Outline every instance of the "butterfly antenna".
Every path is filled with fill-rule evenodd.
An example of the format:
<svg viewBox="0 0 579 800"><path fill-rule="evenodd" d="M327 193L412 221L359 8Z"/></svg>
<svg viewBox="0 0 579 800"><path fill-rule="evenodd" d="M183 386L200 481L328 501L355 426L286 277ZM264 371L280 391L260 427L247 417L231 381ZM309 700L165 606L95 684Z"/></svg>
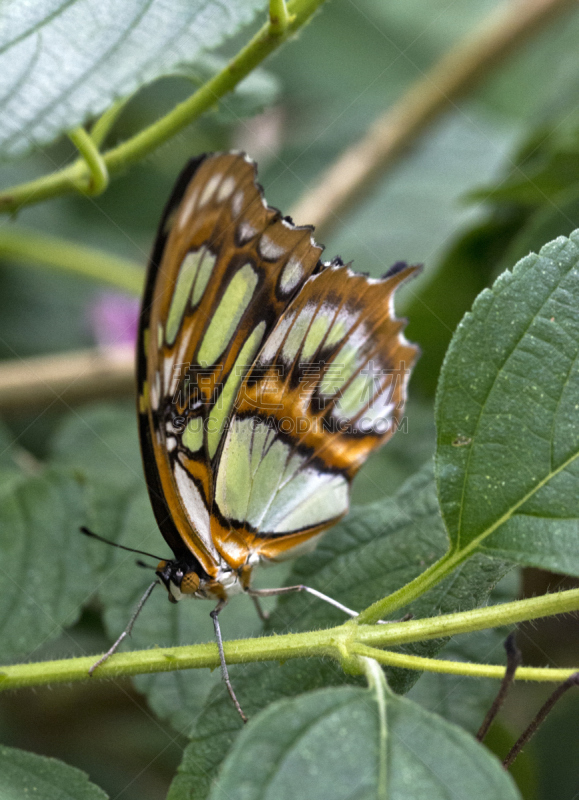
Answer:
<svg viewBox="0 0 579 800"><path fill-rule="evenodd" d="M152 570L156 570L156 567L143 561L139 559L135 561L136 565L142 568Z"/></svg>
<svg viewBox="0 0 579 800"><path fill-rule="evenodd" d="M80 531L89 538L93 538L102 542L126 551L139 554L153 558L159 561L164 560L162 557L152 554L148 552L126 546L105 538L93 532L84 526L80 526Z"/></svg>

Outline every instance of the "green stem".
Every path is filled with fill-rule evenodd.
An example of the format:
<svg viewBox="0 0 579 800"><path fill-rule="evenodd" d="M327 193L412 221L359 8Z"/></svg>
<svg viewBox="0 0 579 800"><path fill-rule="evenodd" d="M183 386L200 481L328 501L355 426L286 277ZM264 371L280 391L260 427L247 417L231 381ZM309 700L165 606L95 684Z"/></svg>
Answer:
<svg viewBox="0 0 579 800"><path fill-rule="evenodd" d="M341 662L360 654L360 646L372 647L372 658L379 660L405 658L403 666L424 669L424 663L417 667L416 657L382 653L375 649L459 634L579 610L579 588L566 591L437 617L380 625L360 625L350 622L336 628L308 632L225 642L224 648L227 661L231 664L319 656L332 656ZM115 654L97 670L96 676L104 678L194 668L215 668L220 664L217 647L214 643L182 647L166 648ZM0 667L0 690L64 682L88 680L88 671L96 659L91 657ZM560 679L559 671L524 672L529 680ZM473 674L472 667L462 665L465 674ZM450 662L439 663L452 665L445 671L452 672L457 669ZM564 670L565 678L573 671Z"/></svg>
<svg viewBox="0 0 579 800"><path fill-rule="evenodd" d="M360 626L363 636L353 633L351 639L373 646L390 646L472 632L568 612L579 609L579 588L566 591L548 594L502 604L493 605L462 612L421 619L414 619L404 622ZM344 627L357 628L357 620L347 622Z"/></svg>
<svg viewBox="0 0 579 800"><path fill-rule="evenodd" d="M374 624L398 609L407 605L442 580L449 574L463 561L467 558L470 553L463 551L456 553L450 551L413 580L390 595L376 602L364 610L354 619L357 624Z"/></svg>
<svg viewBox="0 0 579 800"><path fill-rule="evenodd" d="M144 280L144 269L134 262L110 255L98 250L24 228L5 225L0 230L0 254L19 261L30 261L105 282L123 290L140 295Z"/></svg>
<svg viewBox="0 0 579 800"><path fill-rule="evenodd" d="M100 148L106 139L109 133L126 104L129 98L124 98L113 103L91 127L90 136L96 147Z"/></svg>
<svg viewBox="0 0 579 800"><path fill-rule="evenodd" d="M97 196L105 191L109 183L109 176L107 167L102 155L91 137L83 127L80 127L69 133L69 138L77 148L85 161L89 171L89 176L88 181L80 182L77 187L79 191L89 196Z"/></svg>
<svg viewBox="0 0 579 800"><path fill-rule="evenodd" d="M159 648L115 654L95 671L94 678L111 678L195 668L217 668L220 662L216 643L207 643L187 647ZM229 641L224 643L224 651L229 664L303 657L310 655L313 650L322 653L317 632L302 634L290 634L280 637L266 637L255 639ZM89 668L96 662L96 656L0 667L0 690L73 681L89 680ZM328 644L328 655L332 648Z"/></svg>
<svg viewBox="0 0 579 800"><path fill-rule="evenodd" d="M479 677L502 679L505 673L505 666L501 665L477 664L440 659L434 659L381 650L361 644L353 644L350 652L363 657L373 659L385 665L403 668L444 674L461 675L467 677ZM518 667L515 676L517 680L544 682L558 682L563 681L578 671L573 668L550 668Z"/></svg>
<svg viewBox="0 0 579 800"><path fill-rule="evenodd" d="M372 657L362 656L361 659L369 688L374 694L378 710L379 725L378 770L377 798L385 800L388 796L387 778L388 774L388 739L387 708L388 688L385 675L376 660Z"/></svg>
<svg viewBox="0 0 579 800"><path fill-rule="evenodd" d="M269 20L227 65L224 69L166 115L128 140L104 153L102 158L110 175L141 159L180 131L209 109L215 105L216 101L232 90L269 55L308 21L324 0L292 0L287 9L290 15L287 26L279 33L272 32ZM8 189L0 195L0 211L13 212L21 207L70 192L90 177L89 169L83 159L68 167L42 178Z"/></svg>
<svg viewBox="0 0 579 800"><path fill-rule="evenodd" d="M285 0L270 0L269 5L270 32L275 35L281 35L285 32L292 21L292 17L288 12Z"/></svg>

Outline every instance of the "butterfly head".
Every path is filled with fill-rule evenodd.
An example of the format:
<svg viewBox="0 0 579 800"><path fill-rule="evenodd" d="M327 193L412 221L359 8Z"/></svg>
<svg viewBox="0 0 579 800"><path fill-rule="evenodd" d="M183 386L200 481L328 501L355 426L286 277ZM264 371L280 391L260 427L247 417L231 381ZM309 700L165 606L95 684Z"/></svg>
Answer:
<svg viewBox="0 0 579 800"><path fill-rule="evenodd" d="M206 582L195 567L188 563L184 560L164 560L160 561L155 572L168 591L169 600L174 603L178 602L183 596L204 596L203 585Z"/></svg>
<svg viewBox="0 0 579 800"><path fill-rule="evenodd" d="M227 569L221 569L217 577L213 578L206 574L198 562L187 558L168 560L161 560L157 565L156 574L167 590L170 601L174 603L186 597L192 597L221 600L245 590L247 581L235 570Z"/></svg>

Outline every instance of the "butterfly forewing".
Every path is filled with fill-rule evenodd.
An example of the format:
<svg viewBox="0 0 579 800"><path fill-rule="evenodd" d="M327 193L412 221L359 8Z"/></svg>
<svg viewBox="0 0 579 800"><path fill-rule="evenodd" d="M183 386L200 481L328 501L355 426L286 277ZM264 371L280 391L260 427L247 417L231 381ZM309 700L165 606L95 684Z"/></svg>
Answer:
<svg viewBox="0 0 579 800"><path fill-rule="evenodd" d="M165 212L150 268L141 320L141 348L144 355L139 364L141 439L148 483L159 526L176 555L186 549L198 556L208 574L215 574L221 554L211 533L214 504L214 474L225 430L244 375L290 301L318 267L322 248L311 242L311 227L296 227L264 203L261 191L255 181L255 166L241 155L221 154L196 160L186 169Z"/></svg>

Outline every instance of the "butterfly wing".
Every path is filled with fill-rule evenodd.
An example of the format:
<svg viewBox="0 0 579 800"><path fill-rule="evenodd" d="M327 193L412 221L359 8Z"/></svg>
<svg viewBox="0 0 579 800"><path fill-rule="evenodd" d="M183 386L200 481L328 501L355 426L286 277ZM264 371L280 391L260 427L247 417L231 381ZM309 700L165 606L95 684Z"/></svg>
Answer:
<svg viewBox="0 0 579 800"><path fill-rule="evenodd" d="M280 318L242 384L221 453L215 484L215 507L227 524L217 525L217 512L212 534L222 550L236 552L245 547L245 558L281 558L331 525L347 511L350 482L371 451L385 442L395 430L402 414L410 369L417 355L417 348L407 343L402 334L403 322L393 316L393 294L397 286L417 269L399 263L381 281L354 274L338 260L311 276Z"/></svg>
<svg viewBox="0 0 579 800"><path fill-rule="evenodd" d="M322 249L311 241L311 227L296 227L276 210L266 206L256 180L255 165L240 154L214 154L191 161L179 179L164 214L149 268L140 322L138 372L141 445L148 487L157 522L176 558L193 552L209 575L215 577L223 553L218 550L212 534L214 478L228 418L245 375L285 309L317 268Z"/></svg>

